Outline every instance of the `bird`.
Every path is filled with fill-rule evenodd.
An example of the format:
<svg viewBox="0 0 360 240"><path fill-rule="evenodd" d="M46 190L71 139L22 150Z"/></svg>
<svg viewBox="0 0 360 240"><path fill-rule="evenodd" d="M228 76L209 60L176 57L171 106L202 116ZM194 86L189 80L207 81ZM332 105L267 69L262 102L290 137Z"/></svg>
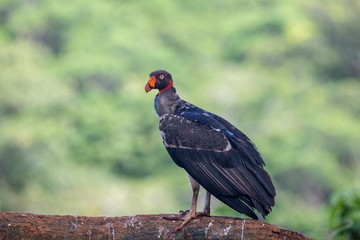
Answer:
<svg viewBox="0 0 360 240"><path fill-rule="evenodd" d="M254 144L246 135L225 119L196 106L180 98L174 86L171 74L164 70L157 70L150 73L149 79L145 86L146 94L153 89L159 90L154 99L154 106L156 114L159 118L159 128L163 143L170 156L177 166L183 168L187 172L193 196L190 209L184 213L183 222L175 230L180 230L193 219L199 216L210 216L210 205L211 195L218 199L238 212L254 219L259 219L258 214L264 217L270 213L275 203L276 192L270 176L264 169L265 164L260 154ZM200 186L206 190L204 207L202 212L196 212L197 202Z"/></svg>

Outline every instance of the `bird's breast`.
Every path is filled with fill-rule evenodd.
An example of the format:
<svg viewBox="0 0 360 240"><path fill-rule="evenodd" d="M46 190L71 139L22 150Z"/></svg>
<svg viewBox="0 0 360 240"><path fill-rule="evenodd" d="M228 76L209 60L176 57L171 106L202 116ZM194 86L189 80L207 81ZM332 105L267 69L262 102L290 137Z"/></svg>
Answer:
<svg viewBox="0 0 360 240"><path fill-rule="evenodd" d="M159 118L165 114L170 114L174 113L175 110L180 101L180 98L176 95L175 97L171 95L170 96L163 93L161 95L159 94L155 97L154 101L154 105L155 111L156 113Z"/></svg>

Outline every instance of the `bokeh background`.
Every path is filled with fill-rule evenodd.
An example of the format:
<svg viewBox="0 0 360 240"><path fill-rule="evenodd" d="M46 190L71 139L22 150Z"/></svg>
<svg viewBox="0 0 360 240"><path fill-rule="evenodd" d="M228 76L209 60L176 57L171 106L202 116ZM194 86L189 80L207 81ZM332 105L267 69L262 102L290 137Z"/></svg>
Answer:
<svg viewBox="0 0 360 240"><path fill-rule="evenodd" d="M191 192L185 172L174 164L163 147L153 106L155 91L145 94L144 87L150 72L157 69L165 69L172 73L179 95L184 99L226 118L244 132L254 141L267 164L266 169L272 177L277 190L276 205L265 221L320 239L334 239L360 236L360 162L360 2L356 0L291 0L214 0L202 1L180 0L167 1L155 0L122 1L48 0L0 0L0 211L22 211L42 214L99 215L116 216L156 213L175 213L190 206ZM211 203L213 215L242 216L215 200Z"/></svg>

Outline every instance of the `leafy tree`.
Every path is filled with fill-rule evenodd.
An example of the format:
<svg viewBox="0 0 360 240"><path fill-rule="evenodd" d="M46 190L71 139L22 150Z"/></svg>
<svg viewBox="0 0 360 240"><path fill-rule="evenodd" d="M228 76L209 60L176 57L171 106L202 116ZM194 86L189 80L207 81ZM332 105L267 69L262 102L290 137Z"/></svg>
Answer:
<svg viewBox="0 0 360 240"><path fill-rule="evenodd" d="M330 217L330 225L333 230L334 228L334 234L342 239L359 239L360 235L360 190L357 188L353 188L340 194L334 195L330 203L331 214Z"/></svg>

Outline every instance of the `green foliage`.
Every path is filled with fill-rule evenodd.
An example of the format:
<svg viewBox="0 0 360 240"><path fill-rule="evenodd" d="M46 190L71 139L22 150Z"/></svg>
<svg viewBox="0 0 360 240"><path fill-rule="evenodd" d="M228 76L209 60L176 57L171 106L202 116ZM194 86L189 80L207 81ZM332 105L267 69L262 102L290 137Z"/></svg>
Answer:
<svg viewBox="0 0 360 240"><path fill-rule="evenodd" d="M33 1L1 0L0 8L0 211L26 211L52 214L119 215L175 211L188 208L191 196L185 173L174 165L162 145L153 108L154 93L145 94L144 87L149 73L156 69L166 69L173 74L175 85L181 97L205 109L224 116L247 134L256 144L264 158L277 190L276 206L266 221L302 232L321 239L331 214L331 229L341 228L356 215L341 213L336 204L327 204L335 193L341 193L359 181L360 103L360 35L358 26L360 6L356 0L336 1L288 1L280 0L262 1L242 0L194 2L188 1L53 1L49 0ZM240 216L214 199L213 214Z"/></svg>
<svg viewBox="0 0 360 240"><path fill-rule="evenodd" d="M330 225L335 231L338 237L342 237L342 239L360 239L360 188L353 188L341 194L336 195L331 199L330 206L331 210L330 221Z"/></svg>

